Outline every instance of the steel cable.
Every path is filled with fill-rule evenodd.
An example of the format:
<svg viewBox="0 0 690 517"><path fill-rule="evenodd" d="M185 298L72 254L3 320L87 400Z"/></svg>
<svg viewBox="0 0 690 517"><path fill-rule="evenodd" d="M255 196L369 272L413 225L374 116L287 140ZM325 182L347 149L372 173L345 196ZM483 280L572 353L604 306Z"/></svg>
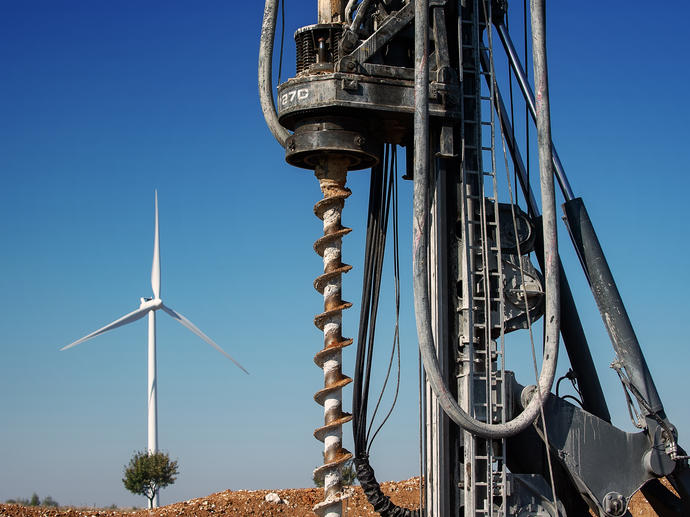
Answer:
<svg viewBox="0 0 690 517"><path fill-rule="evenodd" d="M382 517L420 517L420 510L412 510L396 506L381 490L369 461L369 455L371 444L393 411L399 391L400 373L400 356L398 327L399 315L399 281L397 171L397 154L394 147L386 145L383 162L372 169L370 188L365 258L361 307L353 388L353 431L355 446L355 457L353 461L358 479L369 502ZM393 206L394 265L396 304L396 321L393 348L384 383L368 427L367 422L367 412L376 323L387 232L391 202ZM370 439L373 423L389 379L393 358L397 348L398 354L398 373L394 400L390 409Z"/></svg>
<svg viewBox="0 0 690 517"><path fill-rule="evenodd" d="M393 252L394 274L395 304L395 319L393 343L385 379L375 408L372 414L371 421L367 435L368 448L366 453L370 453L372 442L388 420L394 410L399 394L401 372L400 367L400 350L399 327L400 303L399 261L398 244L398 218L397 163L397 155L396 148L392 147L390 155L390 167L388 173L389 179L386 212L385 218L387 222L391 201L393 206ZM390 408L372 436L369 438L374 421L389 380L393 361L397 351L397 376L394 397Z"/></svg>

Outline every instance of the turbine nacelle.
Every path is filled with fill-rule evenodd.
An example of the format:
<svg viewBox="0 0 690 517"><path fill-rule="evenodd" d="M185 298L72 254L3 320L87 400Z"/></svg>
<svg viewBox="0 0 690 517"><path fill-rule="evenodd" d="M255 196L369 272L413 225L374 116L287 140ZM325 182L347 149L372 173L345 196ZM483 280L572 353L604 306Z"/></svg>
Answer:
<svg viewBox="0 0 690 517"><path fill-rule="evenodd" d="M160 309L163 305L161 298L145 298L143 297L139 299L141 301L140 305L139 310L156 310Z"/></svg>
<svg viewBox="0 0 690 517"><path fill-rule="evenodd" d="M151 274L151 284L154 298L140 298L140 304L139 308L107 325L60 349L65 350L108 331L141 319L152 312L160 309L219 351L234 363L248 375L248 371L234 359L183 315L164 305L161 299L159 231L157 191L155 197L155 227L153 260ZM157 452L157 392L156 369L156 345L155 318L149 318L148 348L148 373L149 377L148 388L148 452ZM158 494L156 493L152 502L152 507L158 507Z"/></svg>
<svg viewBox="0 0 690 517"><path fill-rule="evenodd" d="M151 282L153 293L153 298L141 297L139 308L107 325L60 349L61 351L68 349L106 332L141 319L150 312L161 309L179 323L184 326L224 355L243 371L248 374L247 370L184 316L172 309L164 305L160 297L161 288L160 275L160 250L157 191L155 197L155 225L153 259L151 275Z"/></svg>

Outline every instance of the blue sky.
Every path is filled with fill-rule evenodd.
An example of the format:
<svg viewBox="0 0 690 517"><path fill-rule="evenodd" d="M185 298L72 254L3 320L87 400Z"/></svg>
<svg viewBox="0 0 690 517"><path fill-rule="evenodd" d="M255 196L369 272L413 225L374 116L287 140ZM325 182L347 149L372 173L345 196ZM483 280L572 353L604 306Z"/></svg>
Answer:
<svg viewBox="0 0 690 517"><path fill-rule="evenodd" d="M256 83L258 43L263 5L259 2L117 2L0 2L0 172L0 236L4 247L0 261L0 500L38 492L66 504L145 504L121 486L122 468L134 451L146 447L146 325L143 320L60 354L58 348L136 308L140 296L150 296L154 188L159 189L163 300L199 326L252 372L249 377L169 317L159 314L159 444L181 463L178 483L162 492L163 504L221 490L310 486L312 469L321 462L321 445L311 435L323 418L311 395L323 385L321 373L311 360L322 340L311 319L322 303L312 284L322 265L311 244L322 232L311 206L321 197L313 174L287 166L260 113ZM690 156L688 136L686 3L672 2L665 11L673 16L656 16L641 2L550 3L548 26L553 135L575 192L584 197L672 421L679 427L682 444L690 426L686 407L688 340L684 318L688 309L688 231L685 225ZM403 382L398 412L373 445L372 461L381 479L407 478L417 472L417 356L409 277L411 184L402 182L400 215L403 282L402 324ZM562 252L616 422L629 429L620 388L608 366L614 355L564 232ZM356 267L345 279L344 296L356 304L345 316L345 335L356 335L369 173L360 170L348 176L352 192L342 220L354 230L345 240L343 258ZM287 1L284 79L294 71L293 30L314 22L316 2ZM379 328L384 358L392 330L392 268L388 261ZM507 356L523 362L528 349L518 344ZM353 372L354 346L345 353L345 372ZM520 5L515 1L512 27L519 27Z"/></svg>

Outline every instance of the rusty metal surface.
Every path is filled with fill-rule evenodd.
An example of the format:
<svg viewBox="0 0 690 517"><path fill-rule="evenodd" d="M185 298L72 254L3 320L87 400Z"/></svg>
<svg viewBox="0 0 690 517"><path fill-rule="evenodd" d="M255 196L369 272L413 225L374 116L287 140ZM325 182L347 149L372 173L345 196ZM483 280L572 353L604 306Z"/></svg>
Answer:
<svg viewBox="0 0 690 517"><path fill-rule="evenodd" d="M342 237L351 231L341 225L341 215L345 200L352 193L345 187L348 159L343 157L331 156L323 158L315 170L324 198L314 205L314 214L323 221L324 235L315 242L314 249L323 259L324 272L314 281L314 288L324 296L324 311L314 318L314 323L324 334L324 348L315 355L314 362L324 371L324 387L315 394L314 400L324 407L324 425L314 431L315 438L324 443L324 464L314 471L315 478L324 480L324 500L316 505L313 510L319 515L325 517L341 516L342 512L342 502L349 494L342 489L341 466L352 457L351 453L342 447L342 425L350 421L352 416L342 411L342 389L353 380L342 373L342 349L352 344L353 340L342 336L342 312L353 304L342 300L342 275L352 268L341 260Z"/></svg>

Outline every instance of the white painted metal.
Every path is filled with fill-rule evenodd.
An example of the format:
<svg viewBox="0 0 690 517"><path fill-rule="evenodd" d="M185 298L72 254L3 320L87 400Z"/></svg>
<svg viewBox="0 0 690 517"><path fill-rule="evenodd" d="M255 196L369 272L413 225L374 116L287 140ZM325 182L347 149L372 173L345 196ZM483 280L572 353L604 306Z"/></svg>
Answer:
<svg viewBox="0 0 690 517"><path fill-rule="evenodd" d="M172 309L163 305L160 295L160 252L157 190L155 196L155 221L154 246L151 282L154 298L152 299L141 298L140 308L60 349L61 351L66 350L108 331L139 320L148 314L148 377L147 392L148 414L147 420L148 426L148 434L147 449L150 454L158 451L157 417L157 378L156 355L156 324L155 311L161 309L208 343L228 358L243 371L248 374L247 370L205 334L186 318ZM158 493L153 500L153 508L158 507Z"/></svg>
<svg viewBox="0 0 690 517"><path fill-rule="evenodd" d="M95 331L72 343L61 348L60 351L66 350L108 331L138 320L144 317L150 310L148 307L144 307L144 303L142 302L141 306L136 310Z"/></svg>
<svg viewBox="0 0 690 517"><path fill-rule="evenodd" d="M155 454L158 450L157 417L157 373L156 350L156 325L155 310L150 310L148 314L148 395L148 450L149 454ZM149 503L151 508L157 508L159 501L159 495L157 491L152 501Z"/></svg>
<svg viewBox="0 0 690 517"><path fill-rule="evenodd" d="M160 275L160 256L159 233L158 204L157 193L155 190L155 221L154 244L154 250L152 267L151 280L152 289L155 299L160 299L160 288L161 284Z"/></svg>
<svg viewBox="0 0 690 517"><path fill-rule="evenodd" d="M233 362L238 367L243 371L248 374L250 373L239 363L216 343L185 317L179 313L161 303L160 308L184 326L190 330L213 347Z"/></svg>
<svg viewBox="0 0 690 517"><path fill-rule="evenodd" d="M431 169L434 179L432 194L430 216L429 263L433 265L430 269L430 292L431 316L433 324L432 331L439 361L445 381L449 383L449 375L447 369L449 355L452 349L449 334L448 289L448 281L449 252L447 240L448 229L446 193L448 188L446 171L439 171L435 160L431 160ZM430 384L426 381L426 411L425 415L426 435L426 494L425 505L426 515L430 517L451 516L450 500L447 496L448 491L453 489L451 478L451 444L449 434L449 420L440 406Z"/></svg>

